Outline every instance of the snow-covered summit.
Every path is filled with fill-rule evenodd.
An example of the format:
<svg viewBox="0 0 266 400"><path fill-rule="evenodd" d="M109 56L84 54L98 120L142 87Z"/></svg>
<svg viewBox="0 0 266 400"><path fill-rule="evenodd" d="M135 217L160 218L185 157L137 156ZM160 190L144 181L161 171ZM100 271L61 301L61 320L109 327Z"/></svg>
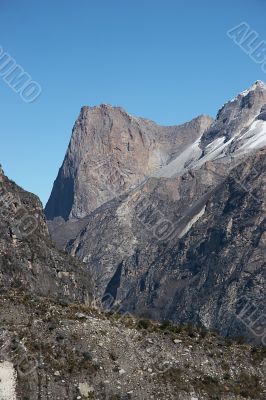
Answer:
<svg viewBox="0 0 266 400"><path fill-rule="evenodd" d="M259 80L257 80L252 86L247 89L243 91L232 99L228 101L230 102L228 103L232 103L239 99L240 99L247 96L250 93L256 91L266 91L266 85L263 81ZM227 104L226 102L225 106Z"/></svg>
<svg viewBox="0 0 266 400"><path fill-rule="evenodd" d="M224 105L219 111L216 119L210 127L203 133L202 137L186 148L178 157L173 160L166 166L159 170L156 176L167 177L183 174L185 170L197 168L201 167L205 162L215 160L222 160L230 162L230 159L241 157L256 150L266 146L266 123L264 110L266 107L266 84L262 81L256 81L249 89L239 94L236 99L238 101L232 101ZM252 96L247 95L253 92Z"/></svg>
<svg viewBox="0 0 266 400"><path fill-rule="evenodd" d="M246 91L241 92L238 97L240 96L243 97L247 96L249 93L258 90L265 90L266 92L266 85L263 81L259 80L255 82L250 88L245 90Z"/></svg>

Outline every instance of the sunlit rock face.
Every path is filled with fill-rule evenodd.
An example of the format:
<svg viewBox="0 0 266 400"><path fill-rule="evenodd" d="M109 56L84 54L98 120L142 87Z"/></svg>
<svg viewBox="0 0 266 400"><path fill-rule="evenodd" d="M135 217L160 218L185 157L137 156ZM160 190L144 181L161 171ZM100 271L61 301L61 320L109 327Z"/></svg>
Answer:
<svg viewBox="0 0 266 400"><path fill-rule="evenodd" d="M121 108L104 105L94 107L83 107L73 129L71 140L63 163L61 167L45 210L47 218L51 220L61 216L64 220L84 217L101 205L141 183L153 173L168 163L180 153L189 145L199 138L212 121L211 117L201 116L186 124L180 126L162 127L149 120L131 116Z"/></svg>

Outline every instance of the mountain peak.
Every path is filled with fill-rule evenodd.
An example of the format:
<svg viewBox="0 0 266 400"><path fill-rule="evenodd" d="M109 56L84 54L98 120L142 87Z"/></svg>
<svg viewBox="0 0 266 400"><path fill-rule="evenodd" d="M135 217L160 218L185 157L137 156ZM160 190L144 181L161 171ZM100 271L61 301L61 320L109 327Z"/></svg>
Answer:
<svg viewBox="0 0 266 400"><path fill-rule="evenodd" d="M115 107L105 104L92 107L82 107L80 114L74 126L69 146L64 160L54 185L52 193L46 207L46 215L49 220L59 216L65 219L72 218L81 218L87 215L100 206L143 182L150 176L165 165L185 148L196 141L210 125L213 120L205 116L179 126L161 126L149 120L132 116L120 107Z"/></svg>
<svg viewBox="0 0 266 400"><path fill-rule="evenodd" d="M115 106L110 104L104 103L100 103L102 104L91 106L82 106L81 109L78 120L82 119L91 118L95 118L93 117L97 116L100 118L107 117L112 119L113 118L122 117L128 120L137 119L137 120L142 118L132 116L132 115L127 112L124 108L120 106Z"/></svg>
<svg viewBox="0 0 266 400"><path fill-rule="evenodd" d="M232 100L223 105L223 106L218 112L216 119L212 125L204 134L201 141L201 148L204 149L212 143L217 144L217 140L221 141L223 147L226 142L228 146L232 142L235 146L235 139L240 140L242 134L243 134L250 129L253 135L261 137L264 132L264 124L259 123L259 129L252 129L257 126L256 120L260 119L264 121L265 119L264 109L266 104L266 84L262 81L258 80L248 89L242 92ZM260 146L265 142L260 140ZM244 137L248 140L248 134Z"/></svg>
<svg viewBox="0 0 266 400"><path fill-rule="evenodd" d="M266 85L264 81L260 80L257 80L252 86L252 88L256 88L259 87L265 89L266 89Z"/></svg>
<svg viewBox="0 0 266 400"><path fill-rule="evenodd" d="M81 112L96 111L122 111L128 114L121 106L114 106L110 104L104 103L102 103L97 105L91 106L82 106L81 108Z"/></svg>
<svg viewBox="0 0 266 400"><path fill-rule="evenodd" d="M256 91L266 91L266 85L263 81L259 80L257 80L250 88L245 90L246 91L241 92L238 97L241 96L241 97L246 96L250 93Z"/></svg>

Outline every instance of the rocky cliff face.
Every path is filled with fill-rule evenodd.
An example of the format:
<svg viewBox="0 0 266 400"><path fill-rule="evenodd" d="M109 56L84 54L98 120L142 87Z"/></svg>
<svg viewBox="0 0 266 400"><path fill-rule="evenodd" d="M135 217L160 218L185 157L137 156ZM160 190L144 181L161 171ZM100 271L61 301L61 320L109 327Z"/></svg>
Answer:
<svg viewBox="0 0 266 400"><path fill-rule="evenodd" d="M266 86L261 82L256 82L252 87L224 106L219 112L215 121L200 135L195 135L194 139L177 152L159 169L150 172L150 177L141 183L111 200L107 201L84 218L55 221L49 225L54 241L84 262L94 277L98 296L104 300L110 295L114 304L118 303L133 313L147 313L154 318L182 322L189 321L219 330L226 335L247 335L251 340L262 342L265 326L263 322L260 335L254 334L254 327L245 324L238 315L246 302L250 305L255 304L257 319L265 314L263 303L265 287L265 249L264 245L265 217L265 151L260 151L266 144L265 106L266 98Z"/></svg>
<svg viewBox="0 0 266 400"><path fill-rule="evenodd" d="M62 166L60 170L45 210L47 218L51 220L59 216L66 220L84 217L103 204L139 184L181 152L187 146L194 142L212 122L211 118L202 116L182 126L164 127L158 126L154 122L140 118L132 117L121 108L103 105L96 107L83 107L73 129L71 140Z"/></svg>
<svg viewBox="0 0 266 400"><path fill-rule="evenodd" d="M42 296L46 296L52 299L60 299L63 301L88 301L92 292L91 279L83 267L73 258L63 254L55 248L50 239L42 208L41 203L37 197L23 190L7 178L1 170L0 173L0 271L1 277L0 282L1 292L7 292L13 289L17 289Z"/></svg>

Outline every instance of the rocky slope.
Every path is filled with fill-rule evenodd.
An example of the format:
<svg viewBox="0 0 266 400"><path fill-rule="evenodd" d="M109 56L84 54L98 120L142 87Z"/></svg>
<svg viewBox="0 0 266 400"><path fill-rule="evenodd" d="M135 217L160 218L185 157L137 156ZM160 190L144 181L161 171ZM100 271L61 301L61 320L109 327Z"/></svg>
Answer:
<svg viewBox="0 0 266 400"><path fill-rule="evenodd" d="M148 312L153 318L184 322L189 321L220 330L225 335L245 335L253 340L261 342L264 336L254 334L253 329L239 320L238 313L248 297L249 304L255 303L257 319L264 315L265 271L265 151L260 151L266 144L265 108L266 98L266 85L259 81L221 108L215 121L199 136L158 170L149 173L154 176L100 206L84 218L65 221L57 219L50 223L50 231L58 246L66 249L85 263L96 282L96 293L98 297L111 295L114 301L134 313ZM262 333L265 327L263 322Z"/></svg>
<svg viewBox="0 0 266 400"><path fill-rule="evenodd" d="M1 202L0 227L0 272L1 276L0 313L0 400L82 400L86 399L113 400L173 399L188 400L209 400L217 397L224 400L264 399L266 392L265 370L266 354L264 348L257 348L223 339L213 332L190 326L173 326L167 323L161 325L146 319L137 319L109 304L104 312L91 302L91 283L83 265L55 249L50 241L40 202L37 197L24 191L6 178L1 169L0 178L0 198Z"/></svg>
<svg viewBox="0 0 266 400"><path fill-rule="evenodd" d="M143 320L137 320L117 314L99 312L88 307L74 305L62 306L44 299L38 300L17 291L4 295L0 294L1 320L0 337L1 349L0 358L0 400L83 400L87 399L110 400L178 400L242 400L247 399L264 400L266 392L265 370L266 364L265 348L256 348L222 339L213 333L187 327L173 327L166 324L160 325Z"/></svg>

